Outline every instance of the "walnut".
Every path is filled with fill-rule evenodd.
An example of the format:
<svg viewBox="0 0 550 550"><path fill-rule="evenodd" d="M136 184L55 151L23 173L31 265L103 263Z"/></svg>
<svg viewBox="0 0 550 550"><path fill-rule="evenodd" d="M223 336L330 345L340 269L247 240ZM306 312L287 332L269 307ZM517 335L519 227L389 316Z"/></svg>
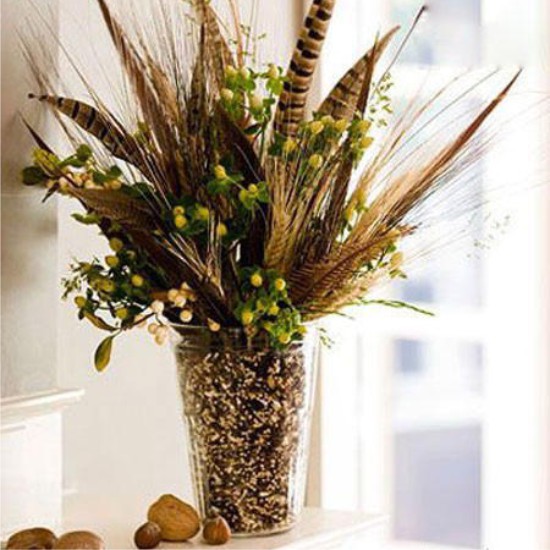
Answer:
<svg viewBox="0 0 550 550"><path fill-rule="evenodd" d="M57 540L55 534L49 529L39 527L20 531L12 535L8 540L6 548L9 549L23 549L27 550L34 549L44 549L49 550L53 548L56 541Z"/></svg>
<svg viewBox="0 0 550 550"><path fill-rule="evenodd" d="M140 549L149 549L156 548L160 543L162 539L162 534L160 526L156 523L152 522L147 522L140 527L135 533L134 538L135 545Z"/></svg>
<svg viewBox="0 0 550 550"><path fill-rule="evenodd" d="M180 542L188 540L194 537L200 531L200 519L196 510L190 505L184 502L172 495L163 495L149 508L148 515L148 520L158 524L161 530L163 540L176 542Z"/></svg>
<svg viewBox="0 0 550 550"><path fill-rule="evenodd" d="M54 550L70 550L68 549L77 550L105 550L105 545L102 539L94 533L87 531L76 531L63 534L57 541L54 547Z"/></svg>

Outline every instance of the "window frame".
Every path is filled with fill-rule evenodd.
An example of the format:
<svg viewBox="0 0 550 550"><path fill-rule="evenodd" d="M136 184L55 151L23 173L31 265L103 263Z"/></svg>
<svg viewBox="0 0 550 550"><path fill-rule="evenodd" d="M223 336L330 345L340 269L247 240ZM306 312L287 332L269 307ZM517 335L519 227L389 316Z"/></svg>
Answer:
<svg viewBox="0 0 550 550"><path fill-rule="evenodd" d="M438 308L437 321L407 313L370 309L363 314L367 322L353 325L335 317L324 323L330 332L346 335L334 353L324 350L321 362L322 396L321 427L321 503L345 509L361 509L373 513L387 513L392 509L391 372L391 341L397 337L432 338L444 335L482 342L485 352L482 487L482 540L488 548L550 548L550 473L550 347L548 336L550 323L550 189L531 190L500 205L503 212L512 206L516 212L516 220L496 248L484 257L483 287L486 303L478 311L461 311L457 308ZM541 21L550 21L549 10L541 0L535 0L519 17L513 0L483 0L484 62L499 61L495 40L506 21L529 32L534 29L542 44L550 44L550 27ZM531 145L550 141L550 129L544 129L541 122L538 127L519 132L514 142L498 148L487 158L486 174L489 179L522 181L521 163L502 162L502 159L533 159ZM342 18L357 35L349 40L357 46L365 35L375 36L376 29L360 27L367 6L360 0L347 0ZM510 295L510 286L494 283L510 271L510 259L529 244L520 279L510 274L505 281L526 290ZM384 29L388 24L389 0L378 0L368 5L370 26L376 21ZM550 78L545 81L536 72L524 81L523 90L549 88ZM329 90L327 82L334 82L335 70L326 70L330 57L322 64L321 89ZM357 396L357 387L363 387L361 399Z"/></svg>

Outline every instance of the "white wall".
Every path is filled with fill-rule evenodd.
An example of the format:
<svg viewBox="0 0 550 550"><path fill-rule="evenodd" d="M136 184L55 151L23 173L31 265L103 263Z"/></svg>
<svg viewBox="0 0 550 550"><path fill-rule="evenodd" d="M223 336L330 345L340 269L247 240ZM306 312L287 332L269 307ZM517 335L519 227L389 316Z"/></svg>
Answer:
<svg viewBox="0 0 550 550"><path fill-rule="evenodd" d="M67 488L86 494L137 494L152 499L167 491L189 496L190 492L184 437L174 366L170 350L156 347L147 334L131 334L117 340L110 369L100 375L94 371L92 362L93 352L101 336L96 329L77 321L73 304L62 304L59 310L59 379L63 386L85 388L86 396L81 404L65 413L65 475ZM260 27L270 33L264 49L271 51L269 57L285 62L293 45L301 18L301 0L260 0L261 16ZM62 8L61 30L62 38L75 45L89 43L87 36L92 33L94 50L104 58L104 67L115 62L93 0L80 0L75 13L75 1L61 0ZM77 226L69 216L74 211L72 203L62 202L59 212L60 273L73 256L84 258L105 253L104 245L93 230ZM136 12L147 0L139 0L132 3ZM242 1L244 7L251 6L251 0ZM91 55L87 45L82 51Z"/></svg>
<svg viewBox="0 0 550 550"><path fill-rule="evenodd" d="M2 0L1 7L2 102L1 106L2 164L1 210L2 216L1 245L1 289L3 316L1 357L2 367L1 397L27 394L52 388L56 382L56 330L55 315L60 288L57 279L57 235L56 200L41 206L42 190L26 188L20 183L19 172L28 162L34 143L21 122L20 111L29 117L41 132L46 131L47 117L38 113L36 105L30 105L27 95L32 89L32 80L23 58L17 34L28 27L28 19L34 9L29 3L21 0ZM50 26L57 26L57 1L49 1L49 9L44 10L43 16ZM50 39L44 46L55 52L55 42Z"/></svg>

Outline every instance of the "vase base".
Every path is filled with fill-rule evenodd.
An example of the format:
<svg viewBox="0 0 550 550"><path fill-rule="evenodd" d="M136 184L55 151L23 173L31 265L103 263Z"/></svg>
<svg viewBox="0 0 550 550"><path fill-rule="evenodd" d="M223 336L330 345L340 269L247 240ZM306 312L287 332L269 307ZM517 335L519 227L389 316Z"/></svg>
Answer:
<svg viewBox="0 0 550 550"><path fill-rule="evenodd" d="M237 539L254 538L264 538L268 537L282 534L290 531L295 528L299 521L298 520L293 523L271 529L269 530L253 532L233 532L232 537Z"/></svg>

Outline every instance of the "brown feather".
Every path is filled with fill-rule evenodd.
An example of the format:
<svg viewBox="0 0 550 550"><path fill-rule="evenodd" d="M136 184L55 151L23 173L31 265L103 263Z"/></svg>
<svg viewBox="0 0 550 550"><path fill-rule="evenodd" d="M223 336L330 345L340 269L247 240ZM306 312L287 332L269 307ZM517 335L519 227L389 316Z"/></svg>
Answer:
<svg viewBox="0 0 550 550"><path fill-rule="evenodd" d="M85 205L87 209L105 218L126 228L130 228L151 231L157 227L154 216L147 204L126 194L122 191L91 189L84 189L72 187L69 191L70 195L76 197Z"/></svg>
<svg viewBox="0 0 550 550"><path fill-rule="evenodd" d="M29 97L38 99L39 101L44 102L71 119L78 125L88 133L100 140L103 145L116 157L134 164L138 163L138 148L134 139L118 129L111 116L104 114L97 109L83 102L68 98L57 96L48 95L36 96L30 93Z"/></svg>
<svg viewBox="0 0 550 550"><path fill-rule="evenodd" d="M375 66L400 27L396 26L387 33L364 55L355 64L338 82L319 107L318 112L323 115L330 115L337 119L344 119L350 121L358 111L362 114L363 110L358 107L361 92L366 78L371 77Z"/></svg>
<svg viewBox="0 0 550 550"><path fill-rule="evenodd" d="M303 120L307 98L312 83L313 77L331 19L335 0L314 0L311 6L303 27L289 67L286 76L285 86L279 100L274 120L274 128L276 132L284 136L294 136L297 132L300 122Z"/></svg>

